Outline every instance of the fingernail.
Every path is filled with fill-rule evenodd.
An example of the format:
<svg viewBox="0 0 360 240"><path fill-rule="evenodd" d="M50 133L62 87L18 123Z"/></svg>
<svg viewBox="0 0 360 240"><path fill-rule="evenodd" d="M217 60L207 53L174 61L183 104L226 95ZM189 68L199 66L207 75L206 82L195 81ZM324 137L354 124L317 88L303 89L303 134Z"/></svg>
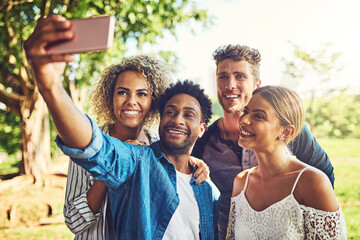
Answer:
<svg viewBox="0 0 360 240"><path fill-rule="evenodd" d="M196 184L199 185L199 180L196 180Z"/></svg>

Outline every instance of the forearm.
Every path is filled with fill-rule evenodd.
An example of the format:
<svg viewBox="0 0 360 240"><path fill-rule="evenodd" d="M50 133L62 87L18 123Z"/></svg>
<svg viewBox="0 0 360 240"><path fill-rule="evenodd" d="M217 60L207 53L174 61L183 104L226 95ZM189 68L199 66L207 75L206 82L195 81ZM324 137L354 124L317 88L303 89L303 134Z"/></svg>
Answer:
<svg viewBox="0 0 360 240"><path fill-rule="evenodd" d="M90 143L92 136L92 129L91 124L89 120L84 113L81 112L74 104L72 100L63 87L59 84L58 86L54 86L51 90L40 90L40 94L41 93L47 105L55 126L62 140L66 145L70 147L83 149Z"/></svg>
<svg viewBox="0 0 360 240"><path fill-rule="evenodd" d="M107 188L105 184L97 180L95 180L94 183L88 191L87 194L87 201L90 208L94 214L98 213L100 210L103 202L107 193Z"/></svg>

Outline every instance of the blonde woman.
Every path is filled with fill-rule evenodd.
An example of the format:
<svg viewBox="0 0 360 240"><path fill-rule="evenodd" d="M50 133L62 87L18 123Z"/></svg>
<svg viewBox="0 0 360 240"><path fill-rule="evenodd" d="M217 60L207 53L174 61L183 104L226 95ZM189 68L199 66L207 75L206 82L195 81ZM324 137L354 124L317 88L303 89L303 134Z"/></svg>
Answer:
<svg viewBox="0 0 360 240"><path fill-rule="evenodd" d="M346 239L346 229L344 217L329 180L324 173L294 158L285 146L297 136L302 129L304 120L304 113L301 100L296 93L283 87L265 86L255 90L239 121L240 129L239 145L254 151L258 161L258 166L240 173L234 180L228 229L227 239Z"/></svg>

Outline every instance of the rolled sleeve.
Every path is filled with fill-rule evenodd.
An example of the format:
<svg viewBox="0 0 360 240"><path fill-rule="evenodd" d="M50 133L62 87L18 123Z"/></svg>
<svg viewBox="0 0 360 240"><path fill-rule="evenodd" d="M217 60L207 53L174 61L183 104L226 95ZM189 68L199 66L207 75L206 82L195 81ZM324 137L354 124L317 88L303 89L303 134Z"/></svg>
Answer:
<svg viewBox="0 0 360 240"><path fill-rule="evenodd" d="M55 141L57 145L61 150L64 154L72 158L81 159L87 159L93 157L100 149L102 145L103 137L102 139L102 134L100 129L97 125L95 121L88 117L92 125L92 132L93 134L91 143L84 149L72 148L65 145L62 140L58 135L55 140Z"/></svg>

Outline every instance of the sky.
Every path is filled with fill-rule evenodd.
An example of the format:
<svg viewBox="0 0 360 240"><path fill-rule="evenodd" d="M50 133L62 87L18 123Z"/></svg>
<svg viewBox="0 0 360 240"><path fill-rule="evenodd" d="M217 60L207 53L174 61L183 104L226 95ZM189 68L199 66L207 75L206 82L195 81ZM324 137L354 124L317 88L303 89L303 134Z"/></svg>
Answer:
<svg viewBox="0 0 360 240"><path fill-rule="evenodd" d="M173 50L179 58L181 65L177 77L183 79L191 79L201 84L210 96L215 96L215 64L212 59L212 53L218 46L231 43L236 44L244 44L259 50L262 56L260 75L262 80L262 85L279 85L284 77L285 64L280 60L283 58L288 59L292 57L293 50L289 42L290 41L298 45L303 49L309 51L319 49L323 43L331 43L331 51L343 53L339 61L343 66L342 71L337 75L332 84L337 87L343 87L350 85L360 93L360 59L360 1L354 0L270 0L197 0L198 6L208 10L208 14L215 16L214 25L207 29L195 25L196 35L192 34L188 27L184 25L177 27L177 38L168 35L158 43L158 48L165 50ZM302 88L313 85L314 80L301 83ZM145 53L152 50L142 49Z"/></svg>

